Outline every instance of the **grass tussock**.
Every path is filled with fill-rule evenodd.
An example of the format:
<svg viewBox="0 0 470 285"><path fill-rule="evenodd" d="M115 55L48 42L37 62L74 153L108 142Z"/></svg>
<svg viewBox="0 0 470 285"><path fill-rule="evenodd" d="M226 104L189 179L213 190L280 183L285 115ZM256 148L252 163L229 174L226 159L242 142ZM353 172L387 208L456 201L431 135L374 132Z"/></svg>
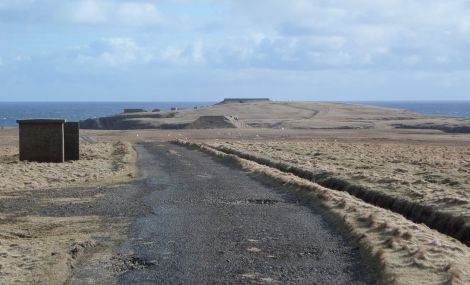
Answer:
<svg viewBox="0 0 470 285"><path fill-rule="evenodd" d="M13 155L0 155L0 163L4 163L6 164L13 163L17 163L19 160L19 154L15 154Z"/></svg>
<svg viewBox="0 0 470 285"><path fill-rule="evenodd" d="M444 269L444 271L448 273L448 279L446 283L446 284L451 285L461 285L465 284L464 277L464 273L461 268L454 263L456 262L450 262Z"/></svg>
<svg viewBox="0 0 470 285"><path fill-rule="evenodd" d="M352 195L348 192L325 188L309 179L304 179L288 171L282 171L278 168L268 166L264 163L259 163L231 153L224 152L204 144L193 143L186 141L178 141L174 143L195 148L237 164L244 169L264 176L290 186L289 190L294 191L317 207L319 206L336 220L340 229L354 240L359 246L363 255L377 271L383 284L442 284L448 282L465 282L470 283L470 250L467 246L454 239L435 231L424 225L414 223L403 216L370 204ZM442 270L451 263L453 267L446 270ZM459 272L456 277L454 272Z"/></svg>

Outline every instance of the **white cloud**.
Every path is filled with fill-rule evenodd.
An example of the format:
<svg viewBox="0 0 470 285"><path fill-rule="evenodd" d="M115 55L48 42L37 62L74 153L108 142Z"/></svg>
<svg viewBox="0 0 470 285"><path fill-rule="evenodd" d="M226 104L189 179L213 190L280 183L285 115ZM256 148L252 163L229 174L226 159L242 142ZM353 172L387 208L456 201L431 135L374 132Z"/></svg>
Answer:
<svg viewBox="0 0 470 285"><path fill-rule="evenodd" d="M204 44L200 41L198 41L193 45L191 54L192 60L196 63L203 63L206 61L204 53Z"/></svg>
<svg viewBox="0 0 470 285"><path fill-rule="evenodd" d="M0 22L13 22L21 24L27 24L32 22L38 25L60 24L84 25L112 25L138 27L159 24L163 23L163 18L154 1L143 1L93 0L75 0L71 1L57 0L0 0Z"/></svg>
<svg viewBox="0 0 470 285"><path fill-rule="evenodd" d="M103 2L89 1L84 1L82 2L72 3L64 7L64 20L69 20L76 23L95 24L103 23L109 20L110 15L111 11L109 9L110 3Z"/></svg>
<svg viewBox="0 0 470 285"><path fill-rule="evenodd" d="M23 25L35 31L34 27L47 33L52 25L61 24L66 38L72 38L74 28L93 25L93 38L106 38L87 45L91 40L89 35L84 36L83 47L73 55L81 61L112 66L138 64L154 64L157 68L163 66L189 66L210 68L245 69L250 68L300 70L337 69L374 69L378 70L399 69L424 69L457 70L470 68L470 3L465 0L444 1L436 0L422 1L388 0L377 1L365 0L336 1L332 0L313 1L309 0L267 0L263 1L233 0L220 1L210 0L191 1L187 0L163 0L159 1L135 0L84 0L70 1L48 0L2 0L0 6L0 22L16 20L20 24L33 21L39 25ZM204 5L214 7L216 13L208 13ZM74 37L70 42L77 44Z"/></svg>
<svg viewBox="0 0 470 285"><path fill-rule="evenodd" d="M135 65L153 65L161 67L179 67L202 66L206 64L207 51L202 41L198 41L179 46L165 45L160 46L152 45L144 45L129 38L105 38L83 46L69 48L68 51L59 56L61 62L74 62L79 64L90 65L101 67L127 67Z"/></svg>
<svg viewBox="0 0 470 285"><path fill-rule="evenodd" d="M162 17L156 6L152 3L140 2L123 2L107 1L88 0L69 3L62 8L64 20L80 24L120 24L134 26L138 26L158 24L162 22Z"/></svg>
<svg viewBox="0 0 470 285"><path fill-rule="evenodd" d="M159 55L160 59L164 61L177 63L183 57L185 50L182 48L173 46L169 46L164 48L159 52Z"/></svg>
<svg viewBox="0 0 470 285"><path fill-rule="evenodd" d="M381 1L363 0L337 1L329 0L321 1L299 0L286 2L282 0L269 0L269 9L266 9L266 1L254 1L240 0L231 2L237 17L244 23L237 26L246 30L261 31L276 39L271 50L279 57L278 48L287 47L292 38L297 40L297 45L289 47L290 53L299 58L306 54L315 55L323 62L337 62L332 66L361 68L365 65L380 68L462 68L462 62L466 67L470 66L470 59L467 51L470 47L470 3L464 0L446 1L433 0L425 1L385 0ZM311 68L315 67L312 63Z"/></svg>
<svg viewBox="0 0 470 285"><path fill-rule="evenodd" d="M153 53L149 50L140 46L134 41L128 38L107 38L95 42L85 46L73 48L66 56L65 61L72 60L80 64L91 64L103 67L109 66L113 67L120 66L125 66L139 64L146 64L150 62L154 59Z"/></svg>

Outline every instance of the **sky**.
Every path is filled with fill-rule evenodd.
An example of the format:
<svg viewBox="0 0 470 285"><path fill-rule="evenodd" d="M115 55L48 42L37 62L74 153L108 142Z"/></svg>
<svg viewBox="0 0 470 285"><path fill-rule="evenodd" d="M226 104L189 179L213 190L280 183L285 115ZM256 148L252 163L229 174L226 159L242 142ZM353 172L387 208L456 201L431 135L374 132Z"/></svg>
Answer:
<svg viewBox="0 0 470 285"><path fill-rule="evenodd" d="M269 97L276 100L310 100L333 101L383 100L470 100L470 0L344 0L165 0L157 1L133 0L0 0L0 101L216 101L226 97Z"/></svg>

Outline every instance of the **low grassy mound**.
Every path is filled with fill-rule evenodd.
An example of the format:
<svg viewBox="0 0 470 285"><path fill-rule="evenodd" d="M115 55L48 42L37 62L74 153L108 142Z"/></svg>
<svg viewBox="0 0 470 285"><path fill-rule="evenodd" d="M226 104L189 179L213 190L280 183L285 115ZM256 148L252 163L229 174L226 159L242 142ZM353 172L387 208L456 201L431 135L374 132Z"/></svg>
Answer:
<svg viewBox="0 0 470 285"><path fill-rule="evenodd" d="M206 129L227 128L241 128L246 127L245 124L240 121L237 117L233 116L201 116L191 124L189 124L187 128L194 129Z"/></svg>

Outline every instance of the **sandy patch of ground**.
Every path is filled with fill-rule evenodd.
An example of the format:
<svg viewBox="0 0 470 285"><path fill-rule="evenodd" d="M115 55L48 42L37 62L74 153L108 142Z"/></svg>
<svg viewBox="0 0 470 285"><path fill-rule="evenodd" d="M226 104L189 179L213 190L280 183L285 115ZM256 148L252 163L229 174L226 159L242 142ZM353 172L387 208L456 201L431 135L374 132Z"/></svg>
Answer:
<svg viewBox="0 0 470 285"><path fill-rule="evenodd" d="M298 192L316 205L322 205L328 213L333 214L337 219L338 223L360 244L364 254L379 270L382 274L384 284L468 284L470 280L470 248L454 239L431 229L421 224L414 223L400 215L369 204L344 192L328 189L309 181L254 162L221 152L205 144L193 144L182 141L180 143L194 145L212 154L236 160L244 169L265 175L286 184L293 186L292 190Z"/></svg>
<svg viewBox="0 0 470 285"><path fill-rule="evenodd" d="M123 218L108 218L99 214L104 211L93 205L109 191L101 186L130 180L139 174L135 165L137 156L130 143L116 142L92 144L81 143L81 160L59 164L51 163L18 162L18 148L10 145L0 146L0 225L0 284L63 284L69 279L73 265L84 250L96 246L96 236L104 236L110 241L123 239L126 232L128 221Z"/></svg>

